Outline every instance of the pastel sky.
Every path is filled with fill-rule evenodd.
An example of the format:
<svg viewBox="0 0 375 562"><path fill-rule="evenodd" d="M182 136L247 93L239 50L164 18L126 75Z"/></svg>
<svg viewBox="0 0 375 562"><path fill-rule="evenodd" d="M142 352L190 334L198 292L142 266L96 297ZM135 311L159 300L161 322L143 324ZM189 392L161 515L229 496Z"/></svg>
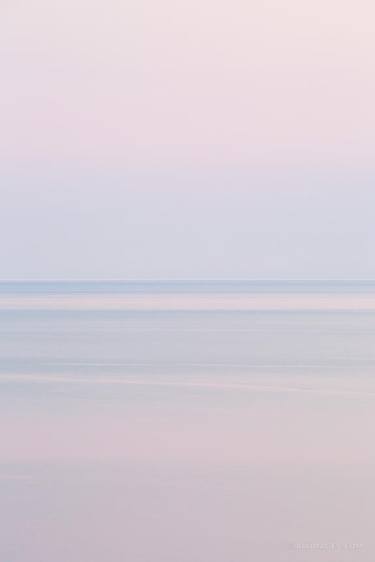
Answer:
<svg viewBox="0 0 375 562"><path fill-rule="evenodd" d="M64 0L3 0L0 9L0 65L2 69L0 155L0 278L375 278L374 164L375 118L375 65L374 4L368 0L351 1L343 0L231 0L152 0Z"/></svg>

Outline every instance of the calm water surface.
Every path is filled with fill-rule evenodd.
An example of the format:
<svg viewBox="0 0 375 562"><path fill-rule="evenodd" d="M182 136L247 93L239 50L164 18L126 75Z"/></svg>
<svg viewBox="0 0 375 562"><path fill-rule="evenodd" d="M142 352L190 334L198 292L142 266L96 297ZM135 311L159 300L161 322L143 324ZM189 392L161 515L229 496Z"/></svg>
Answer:
<svg viewBox="0 0 375 562"><path fill-rule="evenodd" d="M375 518L375 376L375 284L322 282L204 282L1 283L0 288L0 562L222 562L375 561L373 526Z"/></svg>

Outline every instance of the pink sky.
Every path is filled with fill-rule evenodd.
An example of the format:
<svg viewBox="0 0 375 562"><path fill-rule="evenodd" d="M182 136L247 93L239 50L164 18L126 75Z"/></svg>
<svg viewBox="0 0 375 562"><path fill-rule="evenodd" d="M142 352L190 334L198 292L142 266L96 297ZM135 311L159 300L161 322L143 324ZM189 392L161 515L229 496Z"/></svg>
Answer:
<svg viewBox="0 0 375 562"><path fill-rule="evenodd" d="M0 263L5 264L2 278L375 278L374 175L375 113L374 3L367 1L352 2L333 0L200 1L150 0L123 1L69 0L64 2L3 0L0 10L0 63L2 70L0 156L1 168Z"/></svg>
<svg viewBox="0 0 375 562"><path fill-rule="evenodd" d="M135 2L70 0L58 4L43 0L24 2L7 0L2 4L0 23L0 54L3 76L1 120L2 124L1 153L13 160L74 160L94 158L105 164L136 162L145 165L173 160L182 163L273 163L340 162L344 157L359 165L371 161L374 138L374 26L375 9L372 2L315 1L311 2L270 0L261 2L197 0L185 2L139 0Z"/></svg>

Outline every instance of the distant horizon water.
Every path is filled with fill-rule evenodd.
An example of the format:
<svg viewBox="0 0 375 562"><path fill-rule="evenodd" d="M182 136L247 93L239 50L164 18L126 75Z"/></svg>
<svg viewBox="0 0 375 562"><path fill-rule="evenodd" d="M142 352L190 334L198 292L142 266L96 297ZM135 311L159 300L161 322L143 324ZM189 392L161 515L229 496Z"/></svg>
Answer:
<svg viewBox="0 0 375 562"><path fill-rule="evenodd" d="M318 551L328 553L331 562L373 562L375 552L372 523L375 513L373 428L375 423L375 281L261 281L257 280L153 281L48 281L0 282L0 559L21 562L28 560L43 562L161 561L198 562L258 561L313 562Z"/></svg>

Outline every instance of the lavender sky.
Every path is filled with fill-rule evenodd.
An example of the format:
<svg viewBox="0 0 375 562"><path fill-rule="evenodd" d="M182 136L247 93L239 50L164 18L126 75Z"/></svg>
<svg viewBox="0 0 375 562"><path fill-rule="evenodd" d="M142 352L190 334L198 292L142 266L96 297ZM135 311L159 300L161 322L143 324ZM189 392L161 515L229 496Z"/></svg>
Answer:
<svg viewBox="0 0 375 562"><path fill-rule="evenodd" d="M135 1L67 0L63 2L3 0L0 9L1 124L0 143L0 277L5 279L88 278L375 278L374 112L375 68L374 4L370 1L314 0L212 1L139 0Z"/></svg>

